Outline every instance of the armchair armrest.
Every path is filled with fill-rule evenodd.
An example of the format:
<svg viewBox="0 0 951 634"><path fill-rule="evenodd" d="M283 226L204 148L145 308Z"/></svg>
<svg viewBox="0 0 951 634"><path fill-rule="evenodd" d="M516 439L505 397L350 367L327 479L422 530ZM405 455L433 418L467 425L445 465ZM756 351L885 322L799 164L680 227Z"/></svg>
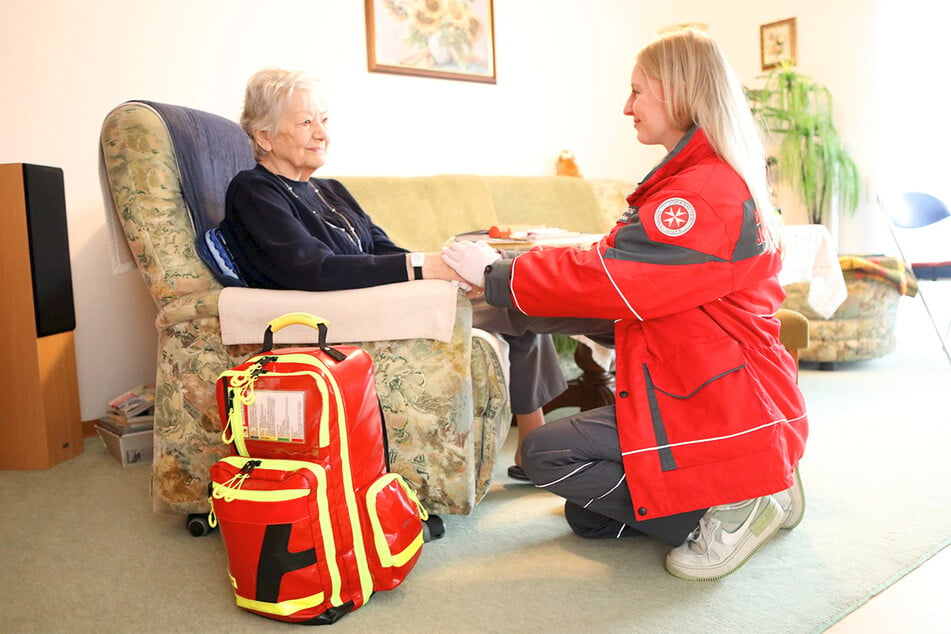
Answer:
<svg viewBox="0 0 951 634"><path fill-rule="evenodd" d="M431 339L443 342L450 341L454 325L458 288L449 282L438 280L423 280L360 289L319 292L273 290L232 287L224 288L219 295L218 308L223 344L259 343L269 321L285 313L303 311L322 317L329 322L328 343L380 341L414 339ZM291 326L275 333L275 344L311 342L315 335L304 326Z"/></svg>
<svg viewBox="0 0 951 634"><path fill-rule="evenodd" d="M775 313L780 322L780 332L779 337L782 344L789 352L796 364L796 370L798 374L799 351L808 347L810 336L808 319L802 314L794 310L781 308Z"/></svg>
<svg viewBox="0 0 951 634"><path fill-rule="evenodd" d="M800 313L794 310L781 308L777 311L776 316L781 323L780 334L780 338L781 342L790 352L794 353L801 349L807 348L809 344L809 327L808 320Z"/></svg>

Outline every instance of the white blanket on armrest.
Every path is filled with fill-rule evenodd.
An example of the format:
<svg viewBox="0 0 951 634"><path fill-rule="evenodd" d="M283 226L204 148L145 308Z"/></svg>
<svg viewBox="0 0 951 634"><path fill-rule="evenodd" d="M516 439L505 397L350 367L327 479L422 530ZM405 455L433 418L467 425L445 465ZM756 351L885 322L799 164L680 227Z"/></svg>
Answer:
<svg viewBox="0 0 951 634"><path fill-rule="evenodd" d="M105 160L100 146L98 161L100 182L107 222L107 232L110 243L110 252L113 276L136 269L136 263L127 242L114 206L113 200L106 173Z"/></svg>
<svg viewBox="0 0 951 634"><path fill-rule="evenodd" d="M360 289L318 292L273 290L231 287L221 290L218 305L223 344L261 343L267 324L273 319L287 313L301 311L313 314L328 321L328 343L337 343L424 338L447 342L452 338L458 289L453 283L437 280L423 280ZM284 344L311 344L317 341L315 332L310 327L294 325L278 331L274 336L274 342Z"/></svg>

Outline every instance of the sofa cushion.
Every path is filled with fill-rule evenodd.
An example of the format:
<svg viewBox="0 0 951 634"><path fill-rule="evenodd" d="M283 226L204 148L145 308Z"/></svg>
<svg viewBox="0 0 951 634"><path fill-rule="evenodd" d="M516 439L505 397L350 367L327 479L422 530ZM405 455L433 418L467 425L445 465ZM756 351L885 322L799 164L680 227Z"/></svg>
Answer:
<svg viewBox="0 0 951 634"><path fill-rule="evenodd" d="M457 234L490 226L498 222L493 209L492 198L483 178L475 175L439 175L414 177L338 177L377 225L382 227L395 243L407 249L430 252L439 250L447 239Z"/></svg>
<svg viewBox="0 0 951 634"><path fill-rule="evenodd" d="M591 185L583 179L561 176L526 177L522 176L485 176L485 180L492 197L492 202L499 222L509 224L533 224L586 233L605 233L608 229L600 210Z"/></svg>

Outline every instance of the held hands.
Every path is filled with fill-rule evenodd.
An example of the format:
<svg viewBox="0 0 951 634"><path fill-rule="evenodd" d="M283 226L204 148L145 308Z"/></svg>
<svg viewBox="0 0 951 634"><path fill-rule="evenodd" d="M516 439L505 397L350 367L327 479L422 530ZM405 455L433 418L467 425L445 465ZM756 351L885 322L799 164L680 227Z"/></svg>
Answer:
<svg viewBox="0 0 951 634"><path fill-rule="evenodd" d="M500 254L483 241L474 242L466 241L458 241L443 248L442 260L453 269L464 279L474 286L484 287L485 281L485 268L501 258Z"/></svg>
<svg viewBox="0 0 951 634"><path fill-rule="evenodd" d="M440 252L424 253L424 257L422 267L422 279L436 279L449 281L460 288L467 293L472 290L471 286L452 268L442 260ZM413 272L409 257L407 254L407 270L409 279L413 280Z"/></svg>

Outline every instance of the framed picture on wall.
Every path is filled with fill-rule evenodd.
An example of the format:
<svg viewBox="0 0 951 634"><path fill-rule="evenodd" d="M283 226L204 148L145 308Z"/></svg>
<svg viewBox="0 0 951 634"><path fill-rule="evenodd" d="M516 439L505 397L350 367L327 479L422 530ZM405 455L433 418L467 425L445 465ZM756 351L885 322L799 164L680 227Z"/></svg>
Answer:
<svg viewBox="0 0 951 634"><path fill-rule="evenodd" d="M365 0L368 66L369 71L488 83L495 83L493 0L456 0L449 2L442 0Z"/></svg>
<svg viewBox="0 0 951 634"><path fill-rule="evenodd" d="M761 66L763 71L768 70L783 62L787 61L794 65L796 64L796 18L787 19L760 26L761 54Z"/></svg>

